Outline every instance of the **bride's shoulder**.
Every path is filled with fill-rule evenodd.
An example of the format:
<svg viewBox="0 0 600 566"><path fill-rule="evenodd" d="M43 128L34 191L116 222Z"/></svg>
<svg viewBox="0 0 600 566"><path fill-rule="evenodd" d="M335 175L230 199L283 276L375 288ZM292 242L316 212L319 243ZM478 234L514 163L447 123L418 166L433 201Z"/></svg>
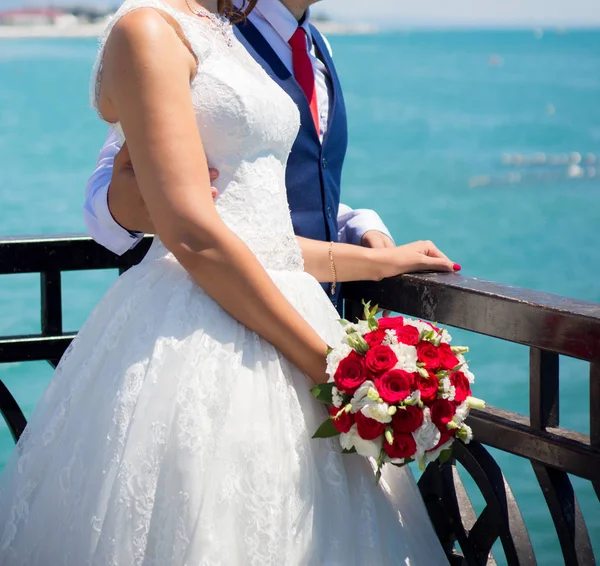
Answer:
<svg viewBox="0 0 600 566"><path fill-rule="evenodd" d="M156 57L167 58L171 56L179 57L182 53L182 47L193 54L186 35L179 23L171 14L151 6L142 5L121 15L116 19L106 38L105 59L115 57L119 59L126 57L143 64L144 60L151 59Z"/></svg>
<svg viewBox="0 0 600 566"><path fill-rule="evenodd" d="M193 18L176 9L165 0L127 0L116 13L106 29L103 43L121 43L123 48L135 46L148 49L155 53L162 52L170 47L176 48L182 44L196 58L196 64L200 62L205 56L210 43L206 40L210 33L207 25L203 25L199 18Z"/></svg>

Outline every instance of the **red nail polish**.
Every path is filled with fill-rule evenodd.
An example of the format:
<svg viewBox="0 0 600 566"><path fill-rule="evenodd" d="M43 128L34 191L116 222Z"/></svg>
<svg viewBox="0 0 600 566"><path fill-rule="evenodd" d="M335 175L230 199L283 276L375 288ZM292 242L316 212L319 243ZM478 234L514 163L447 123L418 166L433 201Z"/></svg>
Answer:
<svg viewBox="0 0 600 566"><path fill-rule="evenodd" d="M461 269L461 268L460 264L454 263L453 266L454 271L460 271Z"/></svg>

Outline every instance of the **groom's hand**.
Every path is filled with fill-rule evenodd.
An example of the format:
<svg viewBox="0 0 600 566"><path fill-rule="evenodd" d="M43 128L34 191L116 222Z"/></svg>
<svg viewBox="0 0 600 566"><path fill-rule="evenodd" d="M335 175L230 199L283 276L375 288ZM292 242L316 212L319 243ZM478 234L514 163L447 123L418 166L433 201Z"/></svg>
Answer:
<svg viewBox="0 0 600 566"><path fill-rule="evenodd" d="M138 186L126 142L115 157L112 177L108 192L108 204L111 214L116 221L127 230L152 234L156 231ZM211 183L218 179L219 173L216 169L210 168L209 173ZM218 192L216 188L211 187L212 198L216 198Z"/></svg>
<svg viewBox="0 0 600 566"><path fill-rule="evenodd" d="M361 240L361 244L363 247L374 248L392 248L396 247L392 239L383 233L379 231L375 230L371 230L366 232L363 236Z"/></svg>

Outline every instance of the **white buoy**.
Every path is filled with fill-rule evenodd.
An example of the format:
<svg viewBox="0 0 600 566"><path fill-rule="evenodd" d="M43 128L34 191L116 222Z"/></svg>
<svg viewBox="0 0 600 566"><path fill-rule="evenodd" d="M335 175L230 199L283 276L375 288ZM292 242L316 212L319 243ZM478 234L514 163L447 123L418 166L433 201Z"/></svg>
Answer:
<svg viewBox="0 0 600 566"><path fill-rule="evenodd" d="M578 165L570 165L568 168L567 172L567 176L572 179L576 178L580 178L584 176L584 172L582 168Z"/></svg>

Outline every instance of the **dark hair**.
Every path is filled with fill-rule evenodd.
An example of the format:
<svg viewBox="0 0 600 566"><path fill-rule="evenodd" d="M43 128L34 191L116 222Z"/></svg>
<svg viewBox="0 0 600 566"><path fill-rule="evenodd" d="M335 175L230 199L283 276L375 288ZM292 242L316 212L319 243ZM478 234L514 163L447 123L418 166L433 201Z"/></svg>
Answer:
<svg viewBox="0 0 600 566"><path fill-rule="evenodd" d="M244 20L256 6L258 0L243 0L242 6L239 10L234 7L232 0L218 0L218 11L229 18L233 24Z"/></svg>

